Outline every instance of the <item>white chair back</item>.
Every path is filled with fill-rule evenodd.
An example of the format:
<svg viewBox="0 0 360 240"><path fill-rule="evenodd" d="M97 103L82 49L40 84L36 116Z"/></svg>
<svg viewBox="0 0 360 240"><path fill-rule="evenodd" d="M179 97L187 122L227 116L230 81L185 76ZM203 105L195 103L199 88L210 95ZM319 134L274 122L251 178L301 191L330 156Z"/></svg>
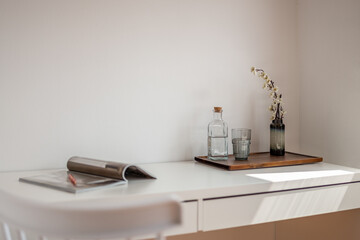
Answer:
<svg viewBox="0 0 360 240"><path fill-rule="evenodd" d="M122 202L120 199L107 199L103 200L99 199L51 204L31 201L26 199L22 199L0 191L0 221L2 221L3 234L0 238L2 240L26 240L26 233L34 233L38 235L38 239L45 239L48 237L55 237L63 239L99 239L122 238L129 238L145 234L157 233L158 239L164 239L161 233L167 229L181 224L181 206L179 201L174 197L169 195L149 198L139 200ZM16 235L9 230L9 226L16 229Z"/></svg>

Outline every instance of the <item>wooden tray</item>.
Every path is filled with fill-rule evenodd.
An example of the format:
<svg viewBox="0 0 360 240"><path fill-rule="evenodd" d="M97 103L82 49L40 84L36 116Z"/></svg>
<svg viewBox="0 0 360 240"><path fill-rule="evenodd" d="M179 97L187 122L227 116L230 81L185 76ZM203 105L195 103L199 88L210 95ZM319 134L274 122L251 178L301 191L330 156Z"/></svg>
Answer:
<svg viewBox="0 0 360 240"><path fill-rule="evenodd" d="M274 156L267 152L262 152L258 153L250 153L248 160L235 160L235 156L231 155L230 154L228 160L211 160L206 156L199 156L195 157L196 161L222 168L229 170L240 170L247 169L262 168L283 166L287 166L305 164L320 162L323 160L321 157L317 157L300 154L296 153L286 152L284 156Z"/></svg>

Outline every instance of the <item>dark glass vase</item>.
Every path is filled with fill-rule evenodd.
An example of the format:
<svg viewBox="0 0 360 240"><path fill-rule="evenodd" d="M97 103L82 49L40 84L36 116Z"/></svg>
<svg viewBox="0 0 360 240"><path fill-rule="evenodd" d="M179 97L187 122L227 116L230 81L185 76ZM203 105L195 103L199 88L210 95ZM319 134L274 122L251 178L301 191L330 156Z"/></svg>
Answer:
<svg viewBox="0 0 360 240"><path fill-rule="evenodd" d="M270 154L272 155L283 156L285 153L285 125L282 120L283 119L274 119L270 125Z"/></svg>

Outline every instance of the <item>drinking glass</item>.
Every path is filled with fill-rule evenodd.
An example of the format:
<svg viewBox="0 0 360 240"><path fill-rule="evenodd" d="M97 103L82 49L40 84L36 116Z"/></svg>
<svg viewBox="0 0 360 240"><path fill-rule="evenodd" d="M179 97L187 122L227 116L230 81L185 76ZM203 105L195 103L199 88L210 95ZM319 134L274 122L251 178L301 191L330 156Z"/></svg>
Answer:
<svg viewBox="0 0 360 240"><path fill-rule="evenodd" d="M235 158L235 159L242 160L247 160L250 152L251 136L251 129L241 128L234 128L236 129L232 129L232 137L233 151Z"/></svg>

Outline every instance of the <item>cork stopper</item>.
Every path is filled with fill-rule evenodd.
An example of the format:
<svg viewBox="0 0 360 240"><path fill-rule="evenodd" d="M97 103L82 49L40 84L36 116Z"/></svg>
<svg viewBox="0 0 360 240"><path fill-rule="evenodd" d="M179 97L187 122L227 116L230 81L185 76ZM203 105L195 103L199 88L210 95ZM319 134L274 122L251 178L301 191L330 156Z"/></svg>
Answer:
<svg viewBox="0 0 360 240"><path fill-rule="evenodd" d="M214 112L222 112L222 107L214 107Z"/></svg>

